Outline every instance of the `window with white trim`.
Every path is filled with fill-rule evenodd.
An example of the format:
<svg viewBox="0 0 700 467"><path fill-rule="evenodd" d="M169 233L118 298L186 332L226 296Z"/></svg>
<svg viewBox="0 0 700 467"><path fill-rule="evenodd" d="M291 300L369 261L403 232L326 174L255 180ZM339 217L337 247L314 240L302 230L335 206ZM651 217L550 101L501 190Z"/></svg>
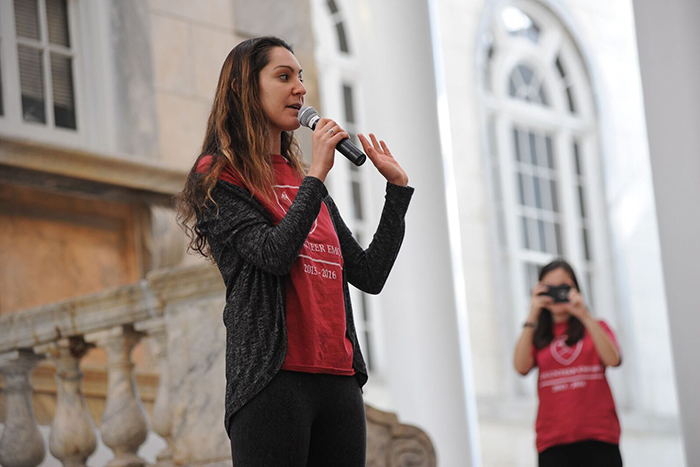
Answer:
<svg viewBox="0 0 700 467"><path fill-rule="evenodd" d="M353 142L359 147L360 143L356 135L361 125L361 115L358 95L360 88L357 77L358 67L353 51L343 0L313 0L312 5L315 33L317 38L315 55L318 68L320 99L322 107L322 114L333 118L349 133ZM371 205L367 201L369 188L365 179L366 171L364 167L359 168L338 154L335 164L327 179L329 190L339 208L343 214L343 218L360 244L366 248L372 234L368 221ZM377 350L378 344L376 329L376 300L351 286L350 289L356 327L361 346L368 368L371 372L376 372L379 366Z"/></svg>
<svg viewBox="0 0 700 467"><path fill-rule="evenodd" d="M600 170L597 121L589 79L583 59L567 30L552 12L539 3L515 0L504 4L497 9L490 29L482 42L481 78L488 137L488 148L501 267L511 292L508 306L513 310L509 327L515 337L529 309L531 287L536 283L539 268L556 257L562 256L574 266L588 307L594 309L598 303L597 286L609 287L609 273L599 267L605 252L606 218L602 194L594 181Z"/></svg>
<svg viewBox="0 0 700 467"><path fill-rule="evenodd" d="M3 133L20 136L50 135L58 142L76 142L82 139L80 96L80 75L77 71L79 56L77 44L77 13L78 3L74 0L8 0L0 3L0 123Z"/></svg>

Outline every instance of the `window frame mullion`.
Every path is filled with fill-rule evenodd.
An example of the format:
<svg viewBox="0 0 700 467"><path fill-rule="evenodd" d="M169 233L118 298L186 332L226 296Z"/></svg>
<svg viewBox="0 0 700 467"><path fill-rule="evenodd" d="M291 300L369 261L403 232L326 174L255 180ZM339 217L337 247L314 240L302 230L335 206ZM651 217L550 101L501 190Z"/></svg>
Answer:
<svg viewBox="0 0 700 467"><path fill-rule="evenodd" d="M515 152L513 134L517 123L506 114L495 115L497 137L502 143L503 150L498 152L502 191L506 241L510 254L509 262L512 266L510 273L511 280L516 290L521 290L524 286L523 273L515 265L520 264L522 233L519 224L521 220L517 190L517 177L518 171L513 160ZM515 314L515 323L519 322L522 316L522 300L514 293L512 306L518 310ZM512 330L517 331L517 325Z"/></svg>
<svg viewBox="0 0 700 467"><path fill-rule="evenodd" d="M39 17L40 39L42 54L45 94L46 128L52 129L56 128L55 123L52 77L51 62L51 54L49 45L47 12L45 0L38 0L39 8Z"/></svg>
<svg viewBox="0 0 700 467"><path fill-rule="evenodd" d="M22 114L23 112L21 100L21 85L19 69L18 42L15 20L14 2L10 1L6 2L0 2L0 27L2 27L2 58L3 88L5 108L5 115L1 118L13 126L20 125L23 121Z"/></svg>
<svg viewBox="0 0 700 467"><path fill-rule="evenodd" d="M582 239L581 235L582 221L580 214L578 202L578 181L575 173L573 147L575 136L573 132L565 130L559 134L556 142L557 148L555 156L558 157L560 183L557 185L561 195L562 211L564 216L563 235L565 242L564 255L576 271L583 271L587 269L584 258Z"/></svg>

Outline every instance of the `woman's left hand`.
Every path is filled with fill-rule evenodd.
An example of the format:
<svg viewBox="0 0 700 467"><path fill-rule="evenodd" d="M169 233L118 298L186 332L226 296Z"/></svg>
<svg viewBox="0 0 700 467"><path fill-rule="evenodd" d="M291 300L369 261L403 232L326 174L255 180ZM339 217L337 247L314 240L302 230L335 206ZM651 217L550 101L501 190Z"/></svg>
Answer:
<svg viewBox="0 0 700 467"><path fill-rule="evenodd" d="M358 136L367 155L377 169L388 182L397 185L404 186L408 186L408 176L391 154L388 147L384 141L378 141L374 134L370 133L372 145L363 134L359 134Z"/></svg>
<svg viewBox="0 0 700 467"><path fill-rule="evenodd" d="M568 297L570 306L569 307L569 311L571 315L577 318L583 322L589 315L584 303L582 295L574 288L572 288L569 293Z"/></svg>

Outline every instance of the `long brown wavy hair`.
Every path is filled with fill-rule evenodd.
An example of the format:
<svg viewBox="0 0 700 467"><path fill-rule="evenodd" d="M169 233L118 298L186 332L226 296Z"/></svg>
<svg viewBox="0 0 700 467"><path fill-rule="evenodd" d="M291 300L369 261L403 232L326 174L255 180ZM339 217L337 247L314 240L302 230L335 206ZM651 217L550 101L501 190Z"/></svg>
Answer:
<svg viewBox="0 0 700 467"><path fill-rule="evenodd" d="M533 337L533 343L536 348L540 349L549 345L554 338L553 329L553 318L550 310L544 308L538 318ZM542 280L546 274L557 269L563 269L570 277L574 284L576 289L580 292L579 284L575 272L569 263L562 259L556 259L541 268L539 274L538 281ZM584 332L585 328L580 320L574 316L570 316L567 326L567 336L566 345L571 347L584 337Z"/></svg>
<svg viewBox="0 0 700 467"><path fill-rule="evenodd" d="M271 50L280 46L293 53L292 47L279 37L265 36L243 41L233 48L223 63L201 151L189 173L184 188L176 197L178 221L189 237L188 251L194 251L212 260L211 250L197 223L205 207L217 206L211 194L222 171L228 167L236 173L250 192L268 199L273 195L274 174L270 156L269 140L270 136L269 122L263 110L260 100L260 72L268 63ZM281 132L281 152L297 173L303 176L305 169L300 148L292 132ZM196 173L197 166L203 156L212 156L212 162L205 173Z"/></svg>

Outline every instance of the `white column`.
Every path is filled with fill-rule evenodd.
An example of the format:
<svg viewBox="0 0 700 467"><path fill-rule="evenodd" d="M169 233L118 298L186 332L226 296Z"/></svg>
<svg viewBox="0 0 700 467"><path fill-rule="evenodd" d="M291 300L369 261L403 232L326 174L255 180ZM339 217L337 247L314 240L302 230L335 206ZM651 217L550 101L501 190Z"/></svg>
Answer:
<svg viewBox="0 0 700 467"><path fill-rule="evenodd" d="M401 252L385 289L380 296L384 333L381 337L386 354L385 376L394 406L388 409L397 412L402 420L425 430L435 445L439 465L452 466L478 465L477 427L470 381L471 363L463 285L461 281L458 253L451 248L451 235L457 222L457 214L447 202L444 164L450 156L441 145L441 125L449 123L438 119L448 117L438 110L438 89L428 0L361 0L355 6L359 46L358 55L362 71L365 132L371 131L386 141L397 159L407 171L411 184L416 190L408 213L406 236ZM372 175L376 200L381 199L384 183L378 175ZM369 162L360 170L375 171Z"/></svg>
<svg viewBox="0 0 700 467"><path fill-rule="evenodd" d="M697 396L700 379L697 361L697 331L700 327L700 316L695 295L700 279L700 212L697 208L700 194L700 89L697 82L700 77L700 29L696 26L700 20L700 3L695 0L634 0L634 8L649 144L668 310L679 400L680 416L684 440L687 466L700 465L700 401Z"/></svg>
<svg viewBox="0 0 700 467"><path fill-rule="evenodd" d="M0 441L0 464L7 467L34 467L40 464L45 456L45 449L44 442L36 422L33 410L32 395L33 391L30 381L30 377L36 365L42 358L30 351L18 350L3 354L0 358L0 369L5 381L5 387L4 391L7 410L4 429Z"/></svg>

